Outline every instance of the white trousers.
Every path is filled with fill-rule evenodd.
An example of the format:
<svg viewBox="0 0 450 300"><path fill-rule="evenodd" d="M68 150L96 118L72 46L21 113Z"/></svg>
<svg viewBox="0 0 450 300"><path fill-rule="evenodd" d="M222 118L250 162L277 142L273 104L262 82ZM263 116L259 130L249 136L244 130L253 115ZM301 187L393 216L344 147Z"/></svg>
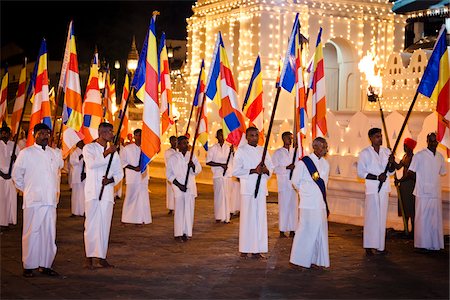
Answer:
<svg viewBox="0 0 450 300"><path fill-rule="evenodd" d="M166 181L166 205L167 209L172 210L174 210L175 206L175 199L172 185L173 184L168 181Z"/></svg>
<svg viewBox="0 0 450 300"><path fill-rule="evenodd" d="M56 208L53 206L38 206L34 207L24 208L23 213L22 255L23 269L34 269L40 267L51 268L57 251L56 240Z"/></svg>
<svg viewBox="0 0 450 300"><path fill-rule="evenodd" d="M231 180L228 178L221 177L223 178L213 178L214 196L214 208L215 220L219 220L223 222L228 222L230 219L230 215L231 185Z"/></svg>
<svg viewBox="0 0 450 300"><path fill-rule="evenodd" d="M387 220L388 202L389 196L388 192L381 192L377 194L366 194L365 202L363 244L363 248L372 248L381 251L385 250L386 218Z"/></svg>
<svg viewBox="0 0 450 300"><path fill-rule="evenodd" d="M149 197L148 186L147 182L142 182L144 183L127 184L126 193L123 205L122 215L121 220L124 223L143 224L150 224L152 221L150 204Z"/></svg>
<svg viewBox="0 0 450 300"><path fill-rule="evenodd" d="M239 252L244 253L263 253L268 252L268 230L267 223L266 200L266 194L259 192L256 200L253 195L241 195L241 205L239 231Z"/></svg>
<svg viewBox="0 0 450 300"><path fill-rule="evenodd" d="M195 201L195 197L189 193L184 193L180 196L175 198L174 221L174 236L177 237L183 236L185 233L188 237L192 237L193 225L194 219Z"/></svg>
<svg viewBox="0 0 450 300"><path fill-rule="evenodd" d="M99 201L96 199L85 202L85 213L86 217L85 222L84 240L85 246L86 257L93 257L105 259L107 254L113 209L114 203L112 202L103 200Z"/></svg>
<svg viewBox="0 0 450 300"><path fill-rule="evenodd" d="M12 180L13 179L5 180L0 177L0 226L8 226L8 224L17 224L17 191Z"/></svg>
<svg viewBox="0 0 450 300"><path fill-rule="evenodd" d="M72 183L71 207L71 214L79 216L83 216L85 212L85 195L84 191L85 181L81 183Z"/></svg>
<svg viewBox="0 0 450 300"><path fill-rule="evenodd" d="M279 221L279 231L285 232L290 231L295 231L297 227L298 219L298 193L292 188L287 189L289 190L283 191L279 191L278 194Z"/></svg>
<svg viewBox="0 0 450 300"><path fill-rule="evenodd" d="M240 184L241 183L234 178L230 178L231 185L231 189L230 208L231 212L235 213L240 211L241 203Z"/></svg>
<svg viewBox="0 0 450 300"><path fill-rule="evenodd" d="M443 221L442 220L442 203L441 199L437 198L416 197L415 208L415 220L414 243L414 247L419 248L424 248L430 250L435 250L444 249Z"/></svg>
<svg viewBox="0 0 450 300"><path fill-rule="evenodd" d="M300 218L291 249L290 262L303 267L310 268L311 264L315 264L316 266L330 267L328 240L328 227L326 209L300 209Z"/></svg>

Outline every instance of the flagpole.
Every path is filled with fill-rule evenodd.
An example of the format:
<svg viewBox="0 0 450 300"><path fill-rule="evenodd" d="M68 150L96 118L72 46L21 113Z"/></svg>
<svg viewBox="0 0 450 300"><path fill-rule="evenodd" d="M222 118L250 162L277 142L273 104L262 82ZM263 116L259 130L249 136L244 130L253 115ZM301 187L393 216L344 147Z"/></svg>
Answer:
<svg viewBox="0 0 450 300"><path fill-rule="evenodd" d="M190 113L187 126L185 135L188 136L189 128L191 120L191 118L193 113L194 107L194 103L195 97L194 95L194 100L192 102L191 106Z"/></svg>
<svg viewBox="0 0 450 300"><path fill-rule="evenodd" d="M14 138L14 144L11 156L10 163L8 171L8 176L11 176L12 171L12 167L15 160L15 154L18 142L18 139L20 130L23 120L25 112L26 104L28 99L26 99L27 93L26 94L27 89L25 86L24 95L24 102L17 130L16 134ZM25 56L25 69L27 64L27 59ZM28 80L25 80L25 84L26 82Z"/></svg>
<svg viewBox="0 0 450 300"><path fill-rule="evenodd" d="M261 159L260 165L264 165L264 163L267 152L270 136L272 128L276 110L278 102L281 89L280 85L277 89L277 91L273 106L271 117L268 130L266 137L265 143L262 156L262 161ZM259 188L261 181L262 174L258 174L258 176L257 180L254 194L255 198L257 197Z"/></svg>
<svg viewBox="0 0 450 300"><path fill-rule="evenodd" d="M116 145L117 145L119 140L120 140L120 136L121 128L123 124L124 117L126 113L128 106L130 96L133 92L134 91L134 87L133 86L128 95L125 104L124 109L122 114L122 118L120 118L119 126L118 129L117 133L114 138L113 144ZM113 152L110 156L105 175L105 178L108 178L108 174L112 163L114 153ZM99 201L101 201L104 190L105 185L102 184L101 190L99 196Z"/></svg>
<svg viewBox="0 0 450 300"><path fill-rule="evenodd" d="M52 130L53 132L51 138L51 144L53 145L54 138L55 126L56 126L57 114L58 109L60 100L60 93L61 95L62 87L60 86L58 86L57 93L56 92L55 107L54 119L53 121ZM58 141L59 143L59 139L58 137ZM61 126L62 128L62 123Z"/></svg>
<svg viewBox="0 0 450 300"><path fill-rule="evenodd" d="M197 136L203 111L206 100L205 94L203 94L203 97L201 106L199 112L198 110L198 114L196 128L194 136L194 138L191 150L190 155L189 163L192 162L195 146L197 138ZM189 173L190 167L188 166L187 172L184 185L186 188L188 183Z"/></svg>

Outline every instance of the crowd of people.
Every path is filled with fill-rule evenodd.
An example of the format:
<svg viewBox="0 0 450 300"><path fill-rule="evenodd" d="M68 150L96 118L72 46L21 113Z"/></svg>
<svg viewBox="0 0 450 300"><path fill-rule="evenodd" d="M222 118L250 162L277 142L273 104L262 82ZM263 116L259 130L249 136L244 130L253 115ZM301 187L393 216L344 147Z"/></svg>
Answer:
<svg viewBox="0 0 450 300"><path fill-rule="evenodd" d="M280 238L293 238L289 262L296 268L326 268L330 266L328 239L328 217L330 213L327 201L327 189L330 167L326 159L328 145L325 138L319 137L312 142L313 153L304 156L292 147L293 135L289 131L282 134L283 146L263 159L263 147L258 145L260 133L254 126L246 129L245 141L236 150L225 141L222 130L216 132L217 143L209 149L205 164L211 167L214 190L214 216L217 223L229 223L232 216L239 214L239 252L241 258L266 259L265 255L268 251L268 231L266 205L267 183L272 174L276 174L278 187L278 219ZM434 132L427 135L427 147L414 155L415 141L409 138L404 141L405 156L397 163L391 151L383 146L381 128L371 128L368 133L371 144L360 152L357 167L358 176L365 180L365 201L363 246L368 256L388 254L385 248L386 221L391 184L389 178L395 171L403 168L403 176L394 182L399 186L405 219L410 220L414 236L414 247L424 252L444 249L440 176L446 174L445 160L437 150L438 143ZM85 146L81 140L68 158L70 166L71 206L72 216L84 216L84 242L86 258L84 267L91 269L114 267L106 259L115 197L125 177L126 188L121 219L124 224L150 224L152 220L148 188L149 170L140 168L141 146L141 129L133 132L134 141L120 147L113 144L113 125L102 122L98 128L98 138ZM33 278L35 269L50 276L59 275L52 267L56 252L56 209L59 200L60 172L64 165L61 149L51 147L51 129L42 123L33 127L34 145L19 150L11 140L11 130L7 127L1 127L0 156L0 226L17 223L17 191L23 194L23 224L22 247L23 276ZM166 169L166 203L169 214L174 216L174 239L183 244L192 238L197 190L195 177L202 171L202 166L195 154L190 151L189 137L183 136L169 138L171 146L164 154Z"/></svg>

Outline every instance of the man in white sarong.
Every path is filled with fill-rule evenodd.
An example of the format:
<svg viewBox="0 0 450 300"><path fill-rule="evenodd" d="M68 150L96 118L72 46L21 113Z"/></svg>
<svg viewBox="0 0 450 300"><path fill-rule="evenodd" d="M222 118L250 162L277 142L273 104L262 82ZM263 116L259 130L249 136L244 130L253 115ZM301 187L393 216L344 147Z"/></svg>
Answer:
<svg viewBox="0 0 450 300"><path fill-rule="evenodd" d="M357 167L358 177L365 179L365 214L364 221L363 244L367 256L373 255L375 249L375 254L384 255L388 253L385 249L385 243L386 225L390 187L389 176L393 174L395 167L393 164L394 159L390 150L382 146L382 136L381 129L377 128L373 128L369 130L368 135L371 142L371 146L364 148L360 153ZM389 162L388 172L386 175L385 170ZM379 183L382 183L381 189L378 191Z"/></svg>
<svg viewBox="0 0 450 300"><path fill-rule="evenodd" d="M16 147L14 156L12 155L14 147L14 142L10 140L11 130L9 127L2 127L0 130L0 180L0 226L8 227L10 224L17 225L17 191L11 178L10 170L10 164L11 160L14 162L19 152L19 148Z"/></svg>
<svg viewBox="0 0 450 300"><path fill-rule="evenodd" d="M273 167L271 159L268 153L263 164L262 161L263 147L258 146L259 132L257 128L253 127L249 127L246 131L246 137L248 144L241 145L237 150L234 159L233 171L232 174L240 179L241 205L239 231L239 250L242 258L247 258L251 252L253 258L260 259L265 259L264 253L268 252L268 234L266 204L266 197L268 193L267 186L267 181L273 171ZM255 191L258 175L262 175L257 197L255 199Z"/></svg>
<svg viewBox="0 0 450 300"><path fill-rule="evenodd" d="M313 153L297 162L293 172L292 181L299 193L300 199L300 216L292 246L290 258L290 263L309 269L311 265L319 267L330 267L328 240L328 227L327 218L329 213L326 201L326 188L329 176L329 164L324 157L328 151L328 145L325 139L321 137L317 137L312 143Z"/></svg>
<svg viewBox="0 0 450 300"><path fill-rule="evenodd" d="M282 133L283 146L275 151L272 156L272 160L274 167L274 172L277 176L278 192L279 225L280 236L281 238L286 237L285 232L289 232L290 237L293 237L297 227L298 217L298 198L297 193L294 189L290 180L290 175L295 166L293 159L295 149L291 148L293 137L292 133L288 132Z"/></svg>
<svg viewBox="0 0 450 300"><path fill-rule="evenodd" d="M69 160L71 166L70 179L72 189L71 200L71 210L72 216L84 216L85 210L85 195L84 191L86 174L86 168L83 156L82 150L84 146L84 141L79 141L73 151L70 155Z"/></svg>
<svg viewBox="0 0 450 300"><path fill-rule="evenodd" d="M442 212L442 196L441 181L440 176L446 175L446 169L444 157L440 153L436 151L438 144L435 132L427 135L427 148L420 151L413 156L408 172L407 177L416 179L415 187L413 192L416 197L415 208L415 219L414 246L418 251L425 252L432 250L437 250L444 249L443 219Z"/></svg>
<svg viewBox="0 0 450 300"><path fill-rule="evenodd" d="M195 176L201 172L202 168L196 156L192 155L192 161L190 161L190 151L188 151L188 139L185 135L178 137L178 152L175 153L168 158L166 169L166 177L172 184L175 199L174 220L174 236L177 241L181 242L185 242L192 237L193 225L194 220L195 200L197 196L197 190ZM185 185L185 181L188 170L189 170L189 175L187 185Z"/></svg>
<svg viewBox="0 0 450 300"><path fill-rule="evenodd" d="M150 224L152 221L148 187L149 176L147 167L143 174L140 172L141 138L142 129L137 129L133 131L135 142L127 145L121 150L120 155L122 166L125 170L126 193L123 205L121 221L122 223L143 224Z"/></svg>
<svg viewBox="0 0 450 300"><path fill-rule="evenodd" d="M216 131L216 136L218 143L209 148L207 153L206 164L210 166L213 174L214 200L214 212L216 223L222 222L225 223L229 223L231 210L230 205L230 200L232 184L230 175L228 170L229 158L231 158L232 150L229 144L226 144L223 137L223 133L222 128Z"/></svg>
<svg viewBox="0 0 450 300"><path fill-rule="evenodd" d="M166 180L166 206L169 211L168 214L172 216L175 206L175 198L174 196L172 183L168 180ZM167 163L170 156L177 152L177 137L172 135L169 139L171 146L170 148L165 151L164 155L164 159L166 168L167 168Z"/></svg>
<svg viewBox="0 0 450 300"><path fill-rule="evenodd" d="M50 129L46 124L41 123L34 126L34 132L35 144L22 150L19 154L13 168L12 177L17 188L23 192L23 224L22 247L22 259L25 277L34 277L33 270L38 268L41 273L51 276L56 276L59 274L51 268L57 251L56 242L56 222L57 190L56 183L59 170L63 165L63 161L48 144L51 133Z"/></svg>
<svg viewBox="0 0 450 300"><path fill-rule="evenodd" d="M86 167L85 200L85 225L84 238L86 257L85 267L90 268L101 268L114 267L106 261L110 231L114 202L114 184L120 182L123 177L123 171L121 167L119 156L116 152L118 148L112 144L108 147L108 142L112 142L114 136L113 131L113 126L108 123L100 123L98 130L98 139L87 145L83 148L83 156L85 161ZM106 171L111 155L113 155L111 166L107 177L105 177ZM100 193L103 185L104 188L101 200Z"/></svg>

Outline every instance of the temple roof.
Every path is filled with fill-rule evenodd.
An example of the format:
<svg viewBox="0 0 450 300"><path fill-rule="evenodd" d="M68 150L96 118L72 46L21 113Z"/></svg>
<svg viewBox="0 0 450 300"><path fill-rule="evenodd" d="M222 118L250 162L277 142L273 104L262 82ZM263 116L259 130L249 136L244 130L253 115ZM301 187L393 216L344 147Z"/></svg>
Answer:
<svg viewBox="0 0 450 300"><path fill-rule="evenodd" d="M449 1L450 0L398 0L394 1L390 1L395 3L394 4L392 10L392 11L399 14L411 12L416 11L425 10L430 8L441 7L445 5L448 5Z"/></svg>

